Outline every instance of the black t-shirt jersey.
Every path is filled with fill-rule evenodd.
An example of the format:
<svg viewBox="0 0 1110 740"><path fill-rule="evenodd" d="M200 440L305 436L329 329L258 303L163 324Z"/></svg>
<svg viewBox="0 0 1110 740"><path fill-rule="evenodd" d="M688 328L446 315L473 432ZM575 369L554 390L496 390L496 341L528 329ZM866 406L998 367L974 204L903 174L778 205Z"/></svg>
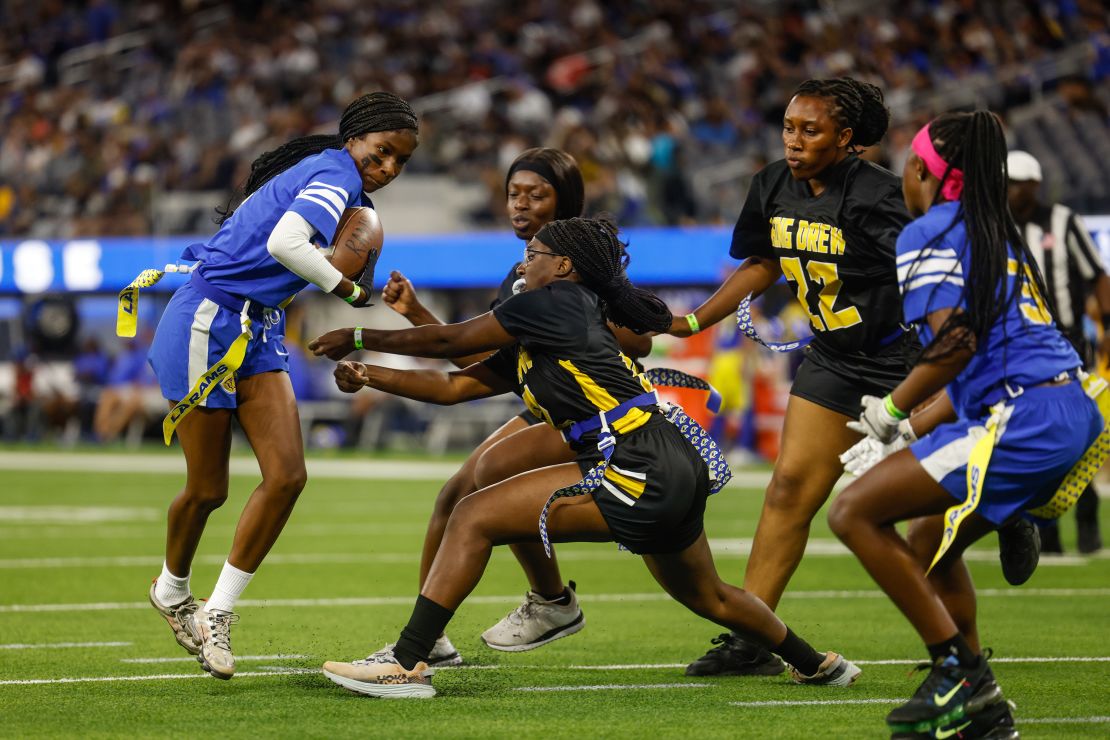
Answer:
<svg viewBox="0 0 1110 740"><path fill-rule="evenodd" d="M539 289L513 296L494 308L493 314L507 332L519 340L515 345L504 348L483 362L498 375L512 382L533 414L556 428L562 428L609 410L630 399L652 390L652 384L637 371L631 360L623 354L613 334L606 325L596 294L575 282L560 280ZM629 433L649 420L648 412L636 409L612 425L618 433ZM583 439L574 449L583 449L596 441L596 432Z"/></svg>
<svg viewBox="0 0 1110 740"><path fill-rule="evenodd" d="M826 191L814 197L805 181L794 180L784 159L773 163L756 174L734 231L730 254L739 260L754 256L776 258L809 316L815 335L814 343L842 353L872 353L898 332L902 314L895 264L895 243L898 235L911 218L903 201L900 179L888 170L852 155L828 170Z"/></svg>

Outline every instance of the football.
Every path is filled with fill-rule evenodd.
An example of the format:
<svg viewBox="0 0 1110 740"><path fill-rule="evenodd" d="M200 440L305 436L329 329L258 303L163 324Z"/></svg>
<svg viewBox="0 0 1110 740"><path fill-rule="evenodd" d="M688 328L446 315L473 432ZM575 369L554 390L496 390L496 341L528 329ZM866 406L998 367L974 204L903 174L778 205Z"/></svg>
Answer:
<svg viewBox="0 0 1110 740"><path fill-rule="evenodd" d="M383 244L384 234L381 223L375 210L368 207L352 207L344 211L338 224L332 246L327 251L329 261L348 279L358 279L368 262L376 261Z"/></svg>

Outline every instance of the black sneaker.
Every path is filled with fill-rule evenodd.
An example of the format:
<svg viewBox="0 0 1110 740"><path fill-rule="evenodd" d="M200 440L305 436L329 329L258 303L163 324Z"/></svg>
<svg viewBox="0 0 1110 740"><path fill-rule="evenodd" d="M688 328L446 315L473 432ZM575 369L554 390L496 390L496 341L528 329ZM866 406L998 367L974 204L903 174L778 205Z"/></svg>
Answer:
<svg viewBox="0 0 1110 740"><path fill-rule="evenodd" d="M1092 554L1099 551L1102 547L1102 542L1099 527L1099 523L1097 519L1086 521L1077 517L1077 528L1078 532L1077 545L1078 549L1081 554Z"/></svg>
<svg viewBox="0 0 1110 740"><path fill-rule="evenodd" d="M782 674L786 669L782 660L762 646L749 641L734 633L724 633L710 641L715 645L705 655L688 665L685 672L687 676L744 676L757 675L766 676Z"/></svg>
<svg viewBox="0 0 1110 740"><path fill-rule="evenodd" d="M1015 727L1011 704L1004 700L984 707L979 712L927 732L896 732L891 735L892 740L1019 740L1019 734Z"/></svg>
<svg viewBox="0 0 1110 740"><path fill-rule="evenodd" d="M999 555L1004 577L1010 585L1017 586L1024 584L1031 576L1037 567L1041 550L1041 540L1036 526L1027 519L1021 518L998 529Z"/></svg>
<svg viewBox="0 0 1110 740"><path fill-rule="evenodd" d="M973 667L962 667L953 655L931 664L929 674L910 700L888 714L886 721L895 732L909 732L927 733L952 723L978 711L988 705L1002 700L1001 691L991 677L985 656L981 656Z"/></svg>
<svg viewBox="0 0 1110 740"><path fill-rule="evenodd" d="M1041 552L1045 554L1064 554L1059 532L1059 527L1056 521L1052 521L1051 523L1038 526L1041 545Z"/></svg>

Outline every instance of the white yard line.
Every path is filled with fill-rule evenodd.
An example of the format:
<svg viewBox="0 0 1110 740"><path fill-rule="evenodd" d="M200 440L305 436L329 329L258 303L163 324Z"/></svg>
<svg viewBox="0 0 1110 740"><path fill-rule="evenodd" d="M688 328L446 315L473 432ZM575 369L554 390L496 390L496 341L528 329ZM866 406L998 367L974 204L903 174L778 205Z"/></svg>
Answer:
<svg viewBox="0 0 1110 740"><path fill-rule="evenodd" d="M513 687L513 691L534 692L557 692L580 691L615 690L662 689L687 688L701 688L710 686L712 684L700 683L663 683L659 684L617 684L574 686L570 685L562 686Z"/></svg>
<svg viewBox="0 0 1110 740"><path fill-rule="evenodd" d="M162 474L183 476L185 472L184 456L159 454L137 455L122 453L22 452L0 452L0 470L94 473L135 474ZM458 471L461 462L377 460L326 460L309 458L306 464L309 479L445 480ZM770 471L735 471L729 487L763 488L770 480ZM257 463L252 457L232 457L229 464L230 474L256 477L260 475Z"/></svg>
<svg viewBox="0 0 1110 740"><path fill-rule="evenodd" d="M1069 718L1020 718L1016 721L1018 725L1031 724L1093 724L1110 723L1110 716L1093 716L1091 717Z"/></svg>
<svg viewBox="0 0 1110 740"><path fill-rule="evenodd" d="M131 664L156 664L182 662L196 662L196 657L192 656L175 656L173 657L154 657L132 658L121 658L119 662ZM238 661L286 660L297 659L306 659L312 657L307 655L291 654L286 655L282 654L275 655L236 655L234 660Z"/></svg>
<svg viewBox="0 0 1110 740"><path fill-rule="evenodd" d="M403 596L252 600L246 599L236 602L239 607L344 607L411 605L416 597ZM151 609L148 601L130 602L58 603L38 604L0 604L0 613L65 612L80 611L140 610ZM980 598L1058 597L1065 596L1110 597L1110 588L1068 589L1023 589L982 589L976 592ZM789 599L876 599L887 598L883 592L876 590L830 590L826 591L788 591L784 596ZM670 597L662 592L638 593L590 594L586 602L625 602L632 603L670 601ZM478 604L519 603L520 595L472 596L467 598L467 603Z"/></svg>
<svg viewBox="0 0 1110 740"><path fill-rule="evenodd" d="M732 706L750 708L765 707L798 706L854 705L877 704L897 704L905 702L905 698L873 698L867 699L821 700L793 700L738 702L728 702Z"/></svg>
<svg viewBox="0 0 1110 740"><path fill-rule="evenodd" d="M1110 656L1066 656L1050 657L1041 656L1037 657L999 657L991 658L991 664L1006 663L1020 664L1025 663L1095 663L1110 662ZM577 670L596 670L600 671L619 670L664 669L685 668L686 663L658 663L648 664L639 663L631 664L570 665L566 668ZM851 660L857 665L865 666L876 665L910 665L923 660L916 658L908 658L872 660ZM511 667L525 667L515 665Z"/></svg>
<svg viewBox="0 0 1110 740"><path fill-rule="evenodd" d="M38 685L103 682L138 681L173 680L182 679L209 678L208 673L199 672L186 674L166 674L135 676L70 677L66 678L31 679L0 680L0 686L7 685ZM236 679L248 677L262 677L301 674L305 672L304 669L279 669L277 670L238 672L234 675Z"/></svg>
<svg viewBox="0 0 1110 740"><path fill-rule="evenodd" d="M26 644L27 643L4 644L0 644L0 650L46 649L84 648L95 647L120 647L129 646L133 644L132 642L62 642L58 643Z"/></svg>

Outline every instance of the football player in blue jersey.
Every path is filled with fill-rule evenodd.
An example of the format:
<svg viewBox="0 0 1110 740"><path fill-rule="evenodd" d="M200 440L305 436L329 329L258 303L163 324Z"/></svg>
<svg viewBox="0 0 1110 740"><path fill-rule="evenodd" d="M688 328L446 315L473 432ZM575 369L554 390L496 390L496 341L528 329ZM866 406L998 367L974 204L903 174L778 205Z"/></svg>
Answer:
<svg viewBox="0 0 1110 740"><path fill-rule="evenodd" d="M348 207L371 206L370 195L399 176L418 144L418 118L406 101L390 93L376 92L359 97L342 112L338 136L310 136L296 139L260 156L253 164L239 204L221 212L220 230L206 242L188 247L182 258L197 263L189 281L175 292L160 320L149 357L171 410L167 422L170 435L176 429L187 463L187 484L169 507L166 556L163 569L150 591L150 602L168 622L180 644L214 676L230 679L235 669L230 640L234 604L276 540L307 480L297 407L288 374L287 353L282 344L284 324L283 306L310 283L358 308L369 303L374 259L358 282L344 277L316 247L331 244L342 214ZM242 512L228 558L207 604L201 609L190 591L191 563L208 517L228 496L228 465L233 415L237 418L253 449L263 477Z"/></svg>
<svg viewBox="0 0 1110 740"><path fill-rule="evenodd" d="M1007 206L1006 142L999 120L989 111L943 114L918 132L903 174L903 191L913 220L897 239L898 276L906 320L917 324L925 348L909 376L883 398L864 397L862 414L852 427L869 436L843 456L848 469L863 474L833 502L828 523L917 630L932 658L930 674L913 697L886 717L896 738L968 737L1017 738L1010 710L992 674L978 636L974 588L961 554L970 544L1024 512L1053 502L1061 483L1103 430L1103 417L1076 377L1082 361L1058 329L1046 304L1044 282ZM858 462L877 446L884 446L869 471ZM909 420L906 413L936 395L936 400ZM895 529L896 523L914 519L905 538Z"/></svg>

